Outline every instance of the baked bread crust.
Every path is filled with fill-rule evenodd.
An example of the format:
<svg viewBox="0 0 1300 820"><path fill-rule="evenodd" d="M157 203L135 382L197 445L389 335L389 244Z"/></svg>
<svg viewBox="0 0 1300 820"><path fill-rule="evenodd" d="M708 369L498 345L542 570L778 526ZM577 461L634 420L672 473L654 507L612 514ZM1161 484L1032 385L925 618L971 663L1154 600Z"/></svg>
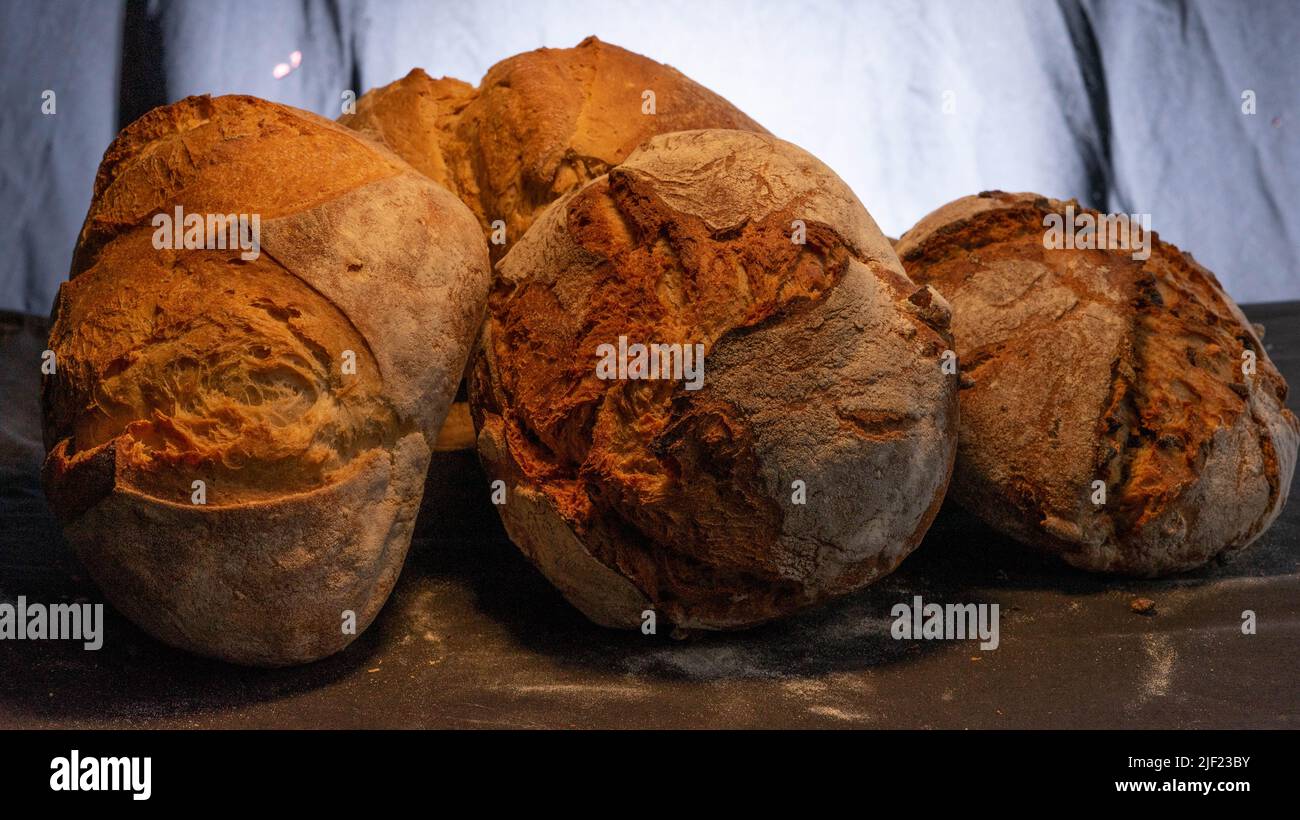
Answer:
<svg viewBox="0 0 1300 820"><path fill-rule="evenodd" d="M458 194L475 213L486 232L497 218L506 222L508 243L490 247L494 262L526 231L541 210L561 196L579 188L625 159L632 150L655 134L714 127L767 133L727 101L668 66L590 36L569 49L544 48L511 57L492 66L477 89L454 78L432 79L420 68L388 86L369 91L358 100L356 112L339 119L341 123L379 137L415 167ZM643 91L655 93L655 114L643 113Z"/></svg>
<svg viewBox="0 0 1300 820"><path fill-rule="evenodd" d="M1149 259L1134 259L1131 250L1049 249L1044 246L1044 218L1049 214L1098 212L1028 193L987 192L942 206L903 236L895 249L912 279L938 288L953 305L953 331L967 388L961 392L961 436L952 492L957 501L994 527L1083 569L1149 576L1193 569L1222 553L1248 546L1270 525L1284 504L1294 471L1300 426L1285 405L1287 386L1249 322L1209 271L1153 233ZM1104 481L1106 503L1093 504L1093 481ZM1242 372L1246 350L1255 354L1255 373Z"/></svg>
<svg viewBox="0 0 1300 820"><path fill-rule="evenodd" d="M497 508L513 541L587 617L606 626L636 628L647 608L685 628L724 629L753 625L859 588L887 574L918 544L939 506L955 457L956 379L941 373L948 309L936 291L912 285L866 209L831 170L798 147L763 134L704 129L653 137L610 172L555 203L500 263L469 386L481 457L489 476L506 482L508 500ZM633 341L705 345L704 387L689 392L680 381L602 380L595 373L598 346L624 335ZM805 482L807 504L792 503L794 481ZM794 219L806 226L806 243L792 242Z"/></svg>
<svg viewBox="0 0 1300 820"><path fill-rule="evenodd" d="M242 664L277 665L315 660L343 648L370 623L392 588L407 549L432 445L452 398L483 312L490 275L485 245L472 214L454 197L376 143L321 117L254 98L204 96L156 109L123 130L104 156L68 283L59 292L50 339L58 370L43 383L46 491L78 556L114 606L163 642ZM258 214L261 255L242 260L241 250L157 249L151 217L179 206L191 214ZM205 482L206 504L192 504L193 481ZM355 612L356 632L343 631L343 611ZM356 373L344 372L350 350Z"/></svg>

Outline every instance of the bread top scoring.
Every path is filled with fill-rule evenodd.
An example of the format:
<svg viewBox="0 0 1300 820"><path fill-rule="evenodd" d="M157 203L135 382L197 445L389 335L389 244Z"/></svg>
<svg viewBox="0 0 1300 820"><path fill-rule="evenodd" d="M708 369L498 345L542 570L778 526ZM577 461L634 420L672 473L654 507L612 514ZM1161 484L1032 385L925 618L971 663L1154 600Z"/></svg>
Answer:
<svg viewBox="0 0 1300 820"><path fill-rule="evenodd" d="M98 250L116 235L150 225L152 216L179 206L192 213L258 213L263 221L312 208L363 185L409 171L402 161L343 127L311 113L248 96L234 95L218 97L195 96L152 110L125 128L107 149L96 177L91 205L78 242L70 277L74 278L91 265Z"/></svg>
<svg viewBox="0 0 1300 820"><path fill-rule="evenodd" d="M495 258L522 236L539 212L559 196L578 189L626 158L641 143L655 134L705 128L734 129L765 133L763 128L722 98L672 68L589 36L573 49L544 48L511 57L491 67L477 90L455 79L433 79L418 68L399 81L367 93L359 100L356 114L340 118L347 126L375 133L415 167L459 194L487 230L498 218L506 223L508 245L491 247Z"/></svg>
<svg viewBox="0 0 1300 820"><path fill-rule="evenodd" d="M798 148L769 136L711 129L655 136L617 167L552 207L500 264L472 394L479 425L500 429L515 480L542 493L597 560L621 573L681 622L740 625L774 617L886 571L910 549L909 532L887 535L893 553L880 562L855 521L819 516L840 548L832 558L792 520L767 483L780 468L770 448L790 447L832 471L840 461L861 468L859 445L875 437L904 451L911 416L950 413L936 362L917 365L914 359L878 363L882 382L892 366L907 374L892 385L898 408L859 413L829 414L834 428L808 432L803 424L783 422L800 411L782 402L818 401L784 384L787 377L804 386L825 383L840 371L856 372L873 344L862 345L863 328L898 334L899 349L928 349L937 361L947 318L938 297L924 309L907 301L916 292L867 212L833 171ZM599 346L621 336L637 341L700 344L718 367L709 388L692 394L675 381L609 381L594 372ZM745 355L758 355L779 327L790 329L776 344L808 370L792 375L773 358L753 363L770 384L756 384ZM940 458L920 472L934 484L946 484L949 463ZM770 428L812 439L805 445L765 440ZM913 377L934 391L912 403ZM741 410L737 389L754 393L755 408ZM804 244L790 239L796 219L807 228ZM835 302L852 270L854 292ZM909 499L924 511L937 490L931 485L926 500ZM801 473L815 487L827 476ZM729 365L744 375L732 380Z"/></svg>
<svg viewBox="0 0 1300 820"><path fill-rule="evenodd" d="M1280 506L1294 463L1297 421L1284 406L1287 387L1249 324L1209 271L1152 233L1149 259L1136 258L1130 249L1053 249L1045 246L1045 216L1098 212L1036 195L989 192L941 207L902 237L896 249L911 278L938 288L954 306L953 332L964 375L975 379L973 388L962 391L962 432L955 492L978 510L1009 507L1037 526L1019 535L1067 552L1108 543L1129 543L1130 553L1082 552L1078 562L1150 572L1202 561L1209 556L1161 554L1164 549L1210 549L1243 545L1258 533ZM1208 458L1228 457L1232 489L1222 498L1203 475ZM1094 480L1105 482L1107 503L1094 504ZM1242 373L1247 358L1255 362L1254 375Z"/></svg>
<svg viewBox="0 0 1300 820"><path fill-rule="evenodd" d="M69 281L60 292L50 339L59 366L44 386L45 430L55 497L65 472L108 455L117 483L160 499L189 504L195 478L206 481L208 505L219 506L305 491L328 483L358 453L393 440L405 426L384 396L382 377L366 338L332 301L264 249L255 259L242 259L239 250L158 249L151 217L180 205L187 214L258 214L263 222L314 208L359 187L409 171L401 161L327 119L249 97L193 97L149 113L123 131L106 152ZM344 377L340 367L347 350L355 357L355 374ZM94 499L70 499L65 515Z"/></svg>

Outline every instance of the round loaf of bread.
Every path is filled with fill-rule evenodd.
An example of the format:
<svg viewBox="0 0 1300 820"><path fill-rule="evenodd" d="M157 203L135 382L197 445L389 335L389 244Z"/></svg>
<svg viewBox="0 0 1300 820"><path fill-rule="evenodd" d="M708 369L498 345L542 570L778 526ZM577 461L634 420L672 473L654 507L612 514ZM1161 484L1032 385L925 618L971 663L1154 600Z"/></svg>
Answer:
<svg viewBox="0 0 1300 820"><path fill-rule="evenodd" d="M636 627L647 609L682 628L724 629L753 625L864 586L890 572L922 539L944 495L955 453L957 377L942 374L948 307L934 291L912 285L868 212L838 176L805 151L773 137L740 131L702 130L653 137L619 166L553 205L500 263L469 390L482 461L496 485L500 514L513 541L582 612L603 626ZM634 361L640 345L659 346L659 367Z"/></svg>
<svg viewBox="0 0 1300 820"><path fill-rule="evenodd" d="M44 381L45 487L75 552L111 603L166 643L235 662L267 666L310 661L340 650L370 623L387 597L403 563L432 447L481 321L491 271L478 223L461 202L379 145L319 116L248 97L194 97L151 111L122 132L105 154L71 272L56 302L50 344L56 367Z"/></svg>
<svg viewBox="0 0 1300 820"><path fill-rule="evenodd" d="M433 79L418 68L402 79L364 94L354 112L339 121L379 137L416 168L459 195L490 233L494 220L505 222L507 242L490 246L494 261L522 236L539 212L554 200L605 173L652 135L692 129L719 128L764 132L761 127L722 98L670 67L589 36L573 49L541 49L517 55L492 66L477 89L457 79Z"/></svg>
<svg viewBox="0 0 1300 820"><path fill-rule="evenodd" d="M1210 272L1151 232L1129 232L1117 218L1037 195L989 192L950 203L929 215L902 237L896 249L910 277L943 292L953 307L953 331L963 374L960 446L952 493L961 504L997 529L1081 568L1149 576L1196 568L1223 552L1247 546L1269 526L1285 502L1295 465L1300 425L1284 404L1287 387L1250 324Z"/></svg>

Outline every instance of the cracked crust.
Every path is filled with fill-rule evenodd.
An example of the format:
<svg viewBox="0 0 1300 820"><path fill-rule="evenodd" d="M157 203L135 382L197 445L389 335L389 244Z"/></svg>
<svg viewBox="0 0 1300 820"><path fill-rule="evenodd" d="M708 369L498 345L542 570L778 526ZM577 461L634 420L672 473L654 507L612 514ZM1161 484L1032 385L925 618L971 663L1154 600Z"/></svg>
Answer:
<svg viewBox="0 0 1300 820"><path fill-rule="evenodd" d="M956 383L940 369L948 315L942 297L909 281L868 213L833 172L799 148L766 135L713 129L654 136L622 164L555 204L501 263L470 382L481 458L491 478L505 480L509 499L498 509L513 540L577 607L601 625L635 627L648 607L683 628L726 629L761 623L863 586L892 571L927 530L948 482L955 450ZM677 381L602 380L596 376L597 347L623 335L634 341L705 345L704 388L689 392ZM791 504L795 480L806 485L807 504ZM805 244L790 241L795 219L806 226Z"/></svg>
<svg viewBox="0 0 1300 820"><path fill-rule="evenodd" d="M369 91L358 101L356 113L342 117L339 122L379 137L416 168L458 194L489 233L496 218L506 222L508 245L490 247L494 262L523 235L541 210L559 197L576 190L624 160L633 149L655 134L706 128L726 128L766 133L760 126L723 99L672 68L592 37L569 49L540 49L511 57L491 67L478 88L450 78L433 79L419 68L390 85ZM655 115L642 113L643 91L655 92Z"/></svg>
<svg viewBox="0 0 1300 820"><path fill-rule="evenodd" d="M322 118L252 97L193 97L152 112L124 130L105 154L69 281L59 291L50 338L58 370L43 383L44 485L77 554L111 602L152 634L175 646L241 663L272 665L310 661L339 650L368 625L386 598L404 558L433 442L455 390L484 307L489 277L486 249L474 219L461 203L375 143ZM261 254L248 261L233 250L157 250L151 216L180 205L187 214L259 214ZM193 481L206 484L206 505L191 504ZM343 611L355 612L357 631L343 633ZM350 350L356 373L343 372Z"/></svg>
<svg viewBox="0 0 1300 820"><path fill-rule="evenodd" d="M1285 405L1287 387L1255 332L1209 271L1152 233L1150 258L1136 261L1128 250L1056 250L1044 248L1044 216L1078 205L1029 194L988 192L940 207L902 237L896 248L909 275L942 291L954 307L953 331L964 375L974 386L961 392L961 437L952 493L959 502L998 529L1084 569L1152 576L1191 569L1254 541L1281 511L1294 472L1300 425ZM1093 481L1105 482L1106 504L1093 505ZM1247 350L1256 356L1256 372L1244 375L1241 364Z"/></svg>

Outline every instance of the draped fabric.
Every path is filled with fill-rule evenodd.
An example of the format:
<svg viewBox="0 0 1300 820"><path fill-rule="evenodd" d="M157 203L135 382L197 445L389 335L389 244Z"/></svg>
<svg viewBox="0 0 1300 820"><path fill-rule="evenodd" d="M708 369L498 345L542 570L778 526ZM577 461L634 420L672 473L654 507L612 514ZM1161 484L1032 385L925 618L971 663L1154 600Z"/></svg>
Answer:
<svg viewBox="0 0 1300 820"><path fill-rule="evenodd" d="M415 67L476 83L493 62L527 49L572 46L590 34L670 64L726 97L776 134L817 154L852 186L886 233L897 236L930 210L954 198L987 189L1030 190L1114 212L1150 214L1151 226L1213 270L1238 301L1300 299L1300 222L1293 195L1300 186L1300 6L1292 1L939 0L756 0L746 3L721 0L501 0L204 0L200 2L10 0L0 5L0 204L1 308L46 314L65 275L101 155L119 128L152 107L192 94L249 93L336 118L346 95L390 82Z"/></svg>

